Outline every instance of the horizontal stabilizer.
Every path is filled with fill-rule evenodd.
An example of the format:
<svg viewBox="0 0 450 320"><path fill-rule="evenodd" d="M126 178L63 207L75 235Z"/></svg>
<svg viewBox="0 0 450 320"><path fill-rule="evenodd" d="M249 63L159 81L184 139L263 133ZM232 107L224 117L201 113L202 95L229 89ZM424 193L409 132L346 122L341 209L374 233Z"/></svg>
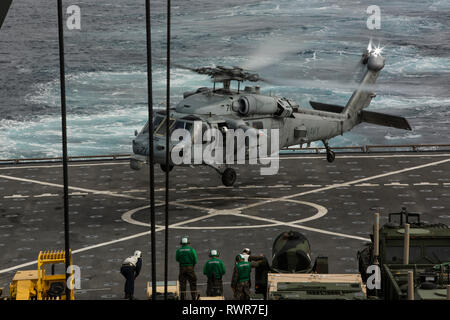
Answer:
<svg viewBox="0 0 450 320"><path fill-rule="evenodd" d="M408 130L412 130L407 120L403 117L391 115L386 114L382 113L367 111L361 111L361 120L368 123L385 126Z"/></svg>
<svg viewBox="0 0 450 320"><path fill-rule="evenodd" d="M399 129L412 130L407 120L403 117L391 115L375 112L362 110L360 113L360 121L377 125L397 128ZM345 108L342 106L327 104L311 101L310 102L311 106L316 110L337 113L341 113Z"/></svg>

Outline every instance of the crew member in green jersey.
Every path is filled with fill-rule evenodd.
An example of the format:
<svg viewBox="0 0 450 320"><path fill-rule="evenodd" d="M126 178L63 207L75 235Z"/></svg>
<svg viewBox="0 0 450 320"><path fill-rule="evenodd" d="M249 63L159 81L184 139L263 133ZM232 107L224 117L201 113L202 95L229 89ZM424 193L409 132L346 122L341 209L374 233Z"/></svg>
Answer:
<svg viewBox="0 0 450 320"><path fill-rule="evenodd" d="M231 285L234 295L234 300L250 300L250 288L251 268L257 267L260 262L252 261L251 262L245 261L244 255L240 254L236 256L236 262L232 278Z"/></svg>
<svg viewBox="0 0 450 320"><path fill-rule="evenodd" d="M176 260L179 264L180 268L179 276L180 288L180 299L183 300L185 299L186 287L186 282L189 282L191 292L192 300L198 300L197 287L197 280L194 268L197 263L197 255L195 249L189 246L190 242L188 237L182 237L180 244L182 246L176 250Z"/></svg>
<svg viewBox="0 0 450 320"><path fill-rule="evenodd" d="M222 260L218 259L219 254L218 251L213 249L214 250L210 250L210 255L209 253L210 258L205 264L203 270L203 274L207 276L208 280L207 281L207 285L206 296L223 296L223 287L222 278L225 273L225 266Z"/></svg>

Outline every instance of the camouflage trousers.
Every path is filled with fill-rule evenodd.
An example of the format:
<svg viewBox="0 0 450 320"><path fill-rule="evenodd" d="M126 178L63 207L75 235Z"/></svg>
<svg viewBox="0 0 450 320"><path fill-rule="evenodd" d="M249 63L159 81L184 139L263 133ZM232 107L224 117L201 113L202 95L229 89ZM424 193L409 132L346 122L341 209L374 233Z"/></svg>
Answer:
<svg viewBox="0 0 450 320"><path fill-rule="evenodd" d="M186 283L188 280L190 288L192 300L196 300L197 298L197 280L196 275L194 271L194 267L192 266L180 266L179 280L180 292L180 298L181 300L185 300L186 287Z"/></svg>
<svg viewBox="0 0 450 320"><path fill-rule="evenodd" d="M244 281L242 282L238 282L236 285L234 292L234 299L237 300L249 300L250 298L250 282L248 281Z"/></svg>
<svg viewBox="0 0 450 320"><path fill-rule="evenodd" d="M217 296L223 296L223 286L222 279L210 278L208 278L207 284L206 295L210 297Z"/></svg>

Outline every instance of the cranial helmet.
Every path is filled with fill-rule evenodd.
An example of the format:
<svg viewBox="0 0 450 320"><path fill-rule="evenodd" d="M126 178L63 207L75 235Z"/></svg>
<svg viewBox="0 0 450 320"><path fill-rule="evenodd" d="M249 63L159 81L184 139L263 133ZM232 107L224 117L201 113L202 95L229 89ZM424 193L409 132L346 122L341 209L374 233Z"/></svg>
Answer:
<svg viewBox="0 0 450 320"><path fill-rule="evenodd" d="M210 253L209 256L212 257L219 256L219 254L217 250L213 249L209 251L211 252Z"/></svg>

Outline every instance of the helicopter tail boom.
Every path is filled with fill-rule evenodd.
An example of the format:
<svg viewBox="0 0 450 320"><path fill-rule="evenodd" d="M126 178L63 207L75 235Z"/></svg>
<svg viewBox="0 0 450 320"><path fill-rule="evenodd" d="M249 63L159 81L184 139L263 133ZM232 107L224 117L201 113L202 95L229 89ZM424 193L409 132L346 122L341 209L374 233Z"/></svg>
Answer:
<svg viewBox="0 0 450 320"><path fill-rule="evenodd" d="M350 125L356 125L357 122L351 120L356 120L361 110L367 107L375 96L375 93L371 90L377 79L380 71L384 68L385 58L381 56L380 52L373 51L367 51L362 57L361 64L365 65L366 69L365 73L357 89L353 93L347 104L343 110L343 114L349 119Z"/></svg>

